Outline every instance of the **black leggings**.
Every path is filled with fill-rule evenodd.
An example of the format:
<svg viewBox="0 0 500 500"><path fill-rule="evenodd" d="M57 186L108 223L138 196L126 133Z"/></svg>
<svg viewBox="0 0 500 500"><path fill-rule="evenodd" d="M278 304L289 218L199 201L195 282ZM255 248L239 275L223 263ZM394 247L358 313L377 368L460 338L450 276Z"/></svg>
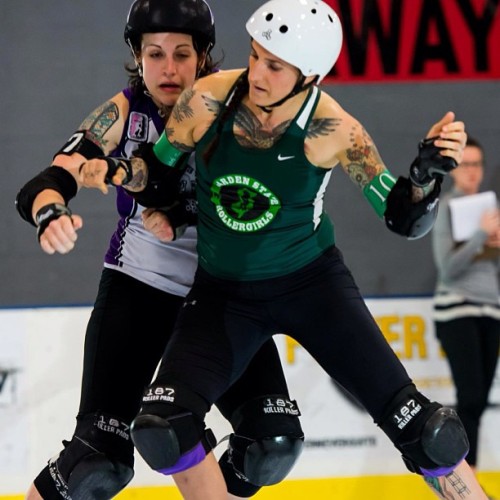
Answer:
<svg viewBox="0 0 500 500"><path fill-rule="evenodd" d="M194 285L181 312L172 343L168 346L155 383L161 384L176 381L214 403L244 370L249 361L262 345L278 333L285 333L297 340L332 377L358 399L377 422L381 419L388 403L396 393L411 382L405 369L385 339L368 309L338 249L332 248L315 261L298 271L280 278L247 282L239 282L214 278L199 268ZM267 376L269 369L267 365L261 365L260 371Z"/></svg>
<svg viewBox="0 0 500 500"><path fill-rule="evenodd" d="M470 445L470 451L466 458L469 464L473 466L477 464L479 430L481 417L487 407L489 394L495 374L497 364L500 342L500 321L485 317L468 317L444 322L435 322L436 334L447 357L456 391L457 412L466 430Z"/></svg>
<svg viewBox="0 0 500 500"><path fill-rule="evenodd" d="M128 427L140 409L143 392L150 382L163 352L172 335L174 324L184 299L154 288L118 271L105 268L102 273L98 293L87 328L85 340L81 398L75 435L85 428L95 429L91 419L98 419L100 414L105 414L124 423ZM246 370L232 388L217 401L216 405L224 417L229 420L235 411L244 403L254 398L277 394L289 397L288 390L275 342L271 340L264 344ZM111 434L90 431L81 438L110 458L130 467L134 464L132 442ZM34 481L44 500L55 500L63 498L46 466ZM237 495L252 496L260 487L246 483L243 479L229 477ZM291 427L298 436L302 433L298 418L286 416L275 425L279 435ZM73 440L66 451L57 460L58 469L65 470L73 465L66 463L72 459Z"/></svg>

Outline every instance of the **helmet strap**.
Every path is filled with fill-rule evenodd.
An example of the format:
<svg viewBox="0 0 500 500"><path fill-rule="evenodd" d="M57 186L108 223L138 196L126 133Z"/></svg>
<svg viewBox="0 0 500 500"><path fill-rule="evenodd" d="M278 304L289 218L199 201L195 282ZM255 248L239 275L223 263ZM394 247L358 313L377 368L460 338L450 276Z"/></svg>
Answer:
<svg viewBox="0 0 500 500"><path fill-rule="evenodd" d="M304 82L306 78L302 73L301 75L296 83L290 93L280 100L270 105L265 106L261 106L257 105L260 109L266 113L271 113L274 108L279 106L292 97L310 88L316 81L316 79L314 79L310 82L304 85Z"/></svg>

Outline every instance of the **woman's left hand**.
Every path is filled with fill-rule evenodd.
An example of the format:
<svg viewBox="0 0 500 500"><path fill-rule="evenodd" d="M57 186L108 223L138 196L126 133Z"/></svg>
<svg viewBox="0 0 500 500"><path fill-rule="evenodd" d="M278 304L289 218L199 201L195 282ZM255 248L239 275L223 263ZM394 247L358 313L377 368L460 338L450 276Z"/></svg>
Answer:
<svg viewBox="0 0 500 500"><path fill-rule="evenodd" d="M454 159L457 163L457 165L461 163L464 150L467 138L464 122L455 120L455 112L449 111L442 117L440 121L433 125L425 138L437 137L433 144L442 149L440 153L444 156L448 156Z"/></svg>

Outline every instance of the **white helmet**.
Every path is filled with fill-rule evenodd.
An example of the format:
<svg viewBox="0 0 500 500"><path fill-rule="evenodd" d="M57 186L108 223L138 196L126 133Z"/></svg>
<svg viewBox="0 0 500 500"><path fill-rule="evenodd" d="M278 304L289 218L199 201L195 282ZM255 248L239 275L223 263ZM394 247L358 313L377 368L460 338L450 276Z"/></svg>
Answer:
<svg viewBox="0 0 500 500"><path fill-rule="evenodd" d="M337 60L342 46L342 28L338 16L330 6L321 0L270 0L255 11L246 24L246 29L253 39L274 55L288 63L299 68L304 76L318 75L318 83L327 75Z"/></svg>

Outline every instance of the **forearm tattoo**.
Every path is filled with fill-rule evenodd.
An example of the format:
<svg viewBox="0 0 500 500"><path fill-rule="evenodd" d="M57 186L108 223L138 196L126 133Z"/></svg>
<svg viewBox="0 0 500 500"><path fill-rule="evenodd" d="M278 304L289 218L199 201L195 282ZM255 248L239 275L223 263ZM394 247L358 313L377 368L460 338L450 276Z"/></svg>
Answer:
<svg viewBox="0 0 500 500"><path fill-rule="evenodd" d="M342 166L353 182L362 188L370 182L380 173L385 169L379 154L372 140L364 128L361 126L361 134L359 130L359 125L355 125L352 130L350 136L351 147L346 150L346 154L348 163Z"/></svg>
<svg viewBox="0 0 500 500"><path fill-rule="evenodd" d="M471 491L459 475L453 472L442 478L425 477L425 482L443 499L448 499L453 500L459 498L471 498Z"/></svg>
<svg viewBox="0 0 500 500"><path fill-rule="evenodd" d="M414 185L412 187L412 203L416 203L420 201L434 190L435 184L435 180L432 180L430 183L424 186L420 187L418 187Z"/></svg>
<svg viewBox="0 0 500 500"><path fill-rule="evenodd" d="M126 189L133 192L142 191L146 187L147 181L147 175L148 169L146 164L142 158L136 157L132 157L130 161L132 169L132 179L126 184Z"/></svg>
<svg viewBox="0 0 500 500"><path fill-rule="evenodd" d="M91 113L82 123L79 128L79 130L87 130L89 135L89 139L98 145L104 150L109 141L105 140L104 136L106 133L119 118L119 113L118 106L112 101L107 101Z"/></svg>
<svg viewBox="0 0 500 500"><path fill-rule="evenodd" d="M169 140L170 144L178 150L187 153L189 153L193 151L194 147L171 139L174 134L175 136L175 128L173 127L168 127L164 130L166 135Z"/></svg>

